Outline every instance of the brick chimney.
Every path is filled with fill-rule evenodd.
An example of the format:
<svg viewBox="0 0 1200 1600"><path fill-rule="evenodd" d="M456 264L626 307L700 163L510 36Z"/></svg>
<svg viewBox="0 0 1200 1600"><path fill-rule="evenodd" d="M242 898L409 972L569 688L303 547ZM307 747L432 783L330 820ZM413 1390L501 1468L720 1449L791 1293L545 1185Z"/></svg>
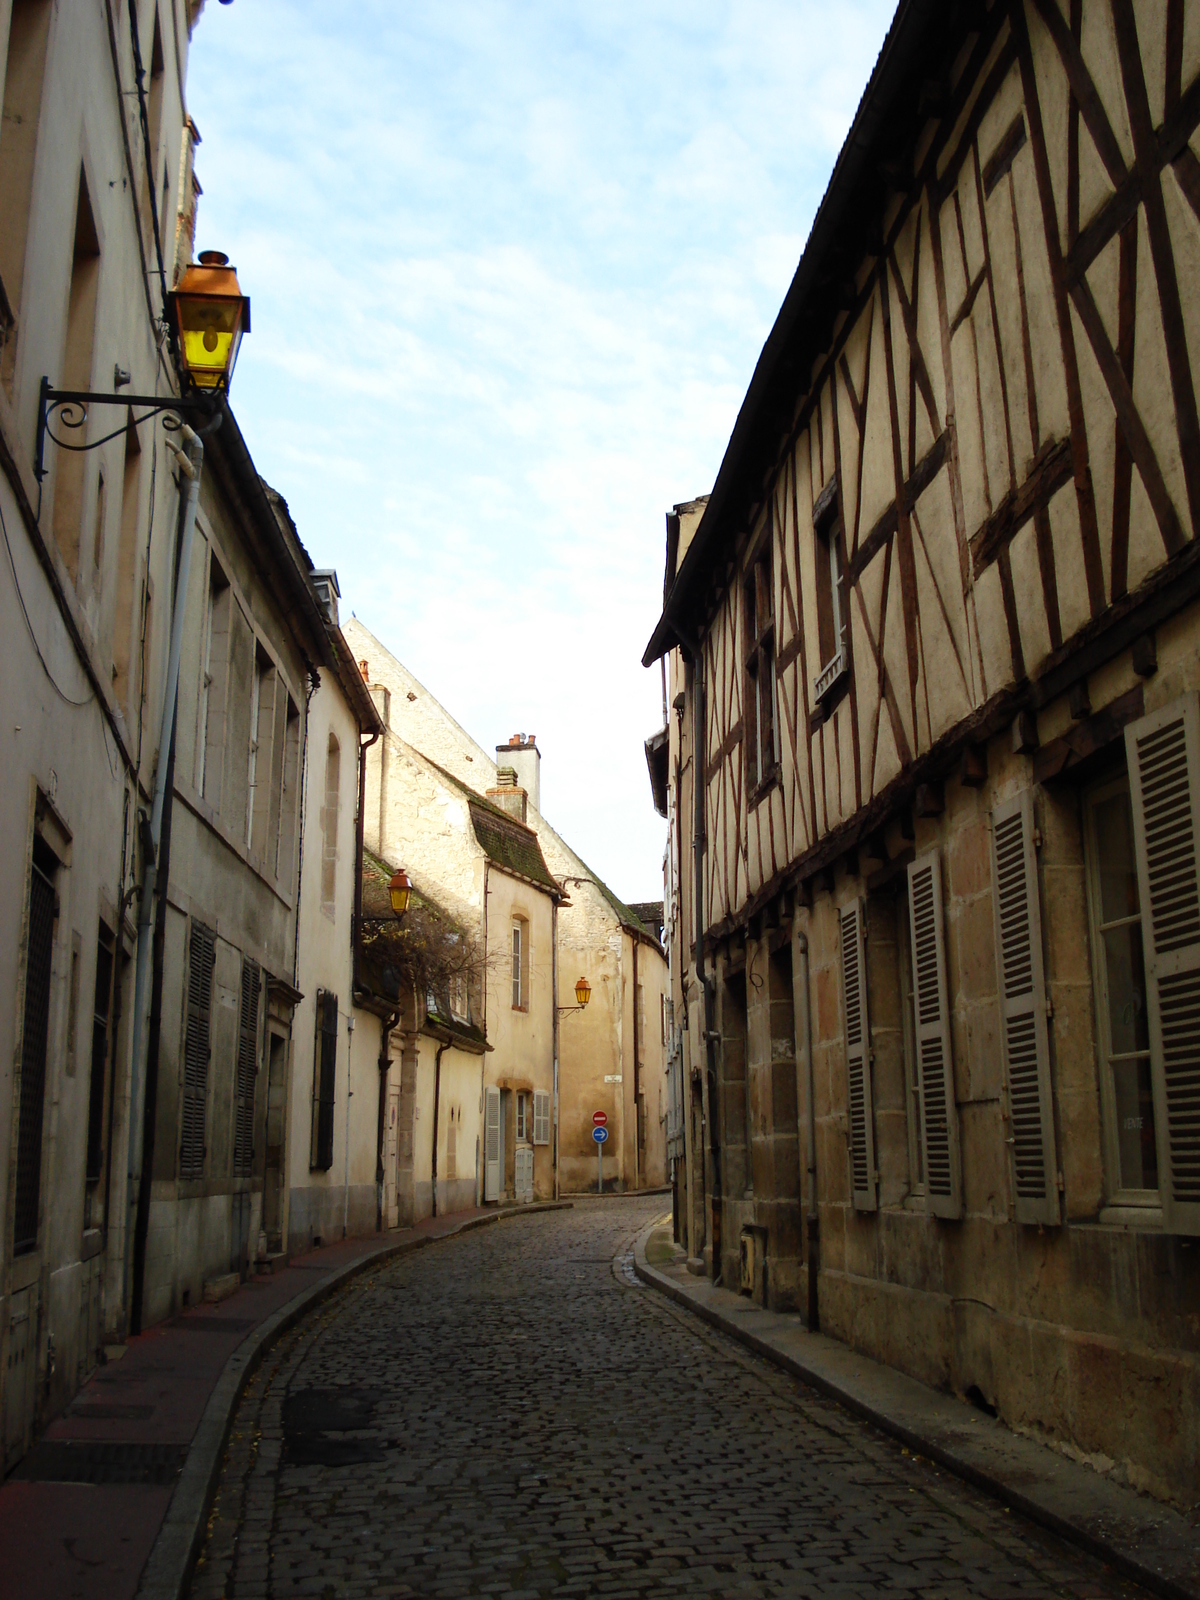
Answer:
<svg viewBox="0 0 1200 1600"><path fill-rule="evenodd" d="M536 735L520 733L512 736L506 745L496 746L497 768L510 767L515 771L516 785L523 789L532 808L540 814L540 753L536 745Z"/></svg>
<svg viewBox="0 0 1200 1600"><path fill-rule="evenodd" d="M486 797L494 804L522 823L527 822L527 791L518 784L516 769L511 766L500 765L497 770L497 786L486 790Z"/></svg>

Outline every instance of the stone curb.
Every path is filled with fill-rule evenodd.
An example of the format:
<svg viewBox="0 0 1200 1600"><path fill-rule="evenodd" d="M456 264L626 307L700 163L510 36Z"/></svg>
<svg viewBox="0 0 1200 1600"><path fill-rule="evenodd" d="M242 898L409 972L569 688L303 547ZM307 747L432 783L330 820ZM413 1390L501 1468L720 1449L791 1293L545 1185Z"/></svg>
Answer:
<svg viewBox="0 0 1200 1600"><path fill-rule="evenodd" d="M822 1335L809 1336L799 1316L770 1313L743 1300L736 1317L701 1296L717 1293L706 1278L685 1287L647 1263L645 1244L662 1219L644 1227L634 1242L634 1267L637 1277L732 1338L907 1446L1166 1600L1200 1600L1196 1558L1196 1531L1185 1518L1165 1505L1105 1479L1096 1472L1010 1430L1004 1423L962 1406L964 1417L947 1427L945 1413L961 1403ZM811 1357L787 1347L801 1337L813 1340ZM924 1427L914 1418L924 1410L934 1422ZM890 1389L897 1403L887 1406L879 1398ZM962 1422L969 1421L974 1438L966 1440ZM1134 1539L1145 1547L1145 1554L1129 1547ZM964 1435L965 1446L951 1435ZM852 1376L867 1380L855 1386Z"/></svg>
<svg viewBox="0 0 1200 1600"><path fill-rule="evenodd" d="M162 1524L140 1578L135 1600L181 1600L205 1536L207 1516L216 1492L223 1457L236 1409L248 1382L267 1349L300 1318L356 1276L383 1261L413 1253L425 1247L511 1217L572 1208L570 1201L557 1200L510 1208L468 1219L444 1233L411 1237L383 1245L343 1267L336 1268L300 1293L251 1331L228 1360L206 1404Z"/></svg>

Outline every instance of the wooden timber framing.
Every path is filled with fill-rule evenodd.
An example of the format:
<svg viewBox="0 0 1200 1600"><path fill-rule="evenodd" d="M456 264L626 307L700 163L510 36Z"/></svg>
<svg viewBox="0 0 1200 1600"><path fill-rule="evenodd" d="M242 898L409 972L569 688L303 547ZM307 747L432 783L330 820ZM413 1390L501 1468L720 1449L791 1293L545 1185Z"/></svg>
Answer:
<svg viewBox="0 0 1200 1600"><path fill-rule="evenodd" d="M745 926L783 893L804 888L913 804L918 788L977 767L981 747L1022 713L1033 714L1147 634L1199 593L1200 423L1192 367L1200 348L1200 287L1187 278L1200 252L1200 31L1178 1L1150 10L1127 0L966 0L949 7L908 0L900 6L784 305L761 358L703 518L668 590L649 653L681 643L702 656L705 687L703 914L706 949ZM746 784L746 570L761 549L770 555L778 768L752 795ZM820 614L841 605L834 692L818 702L814 682L827 670ZM1106 731L1095 718L1071 750ZM1065 749L1038 757L1047 772Z"/></svg>

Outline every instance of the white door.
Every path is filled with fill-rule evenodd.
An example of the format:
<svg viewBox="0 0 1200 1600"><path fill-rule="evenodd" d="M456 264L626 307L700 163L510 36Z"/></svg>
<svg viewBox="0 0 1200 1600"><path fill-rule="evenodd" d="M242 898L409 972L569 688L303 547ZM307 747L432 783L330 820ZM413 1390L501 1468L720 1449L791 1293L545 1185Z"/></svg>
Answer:
<svg viewBox="0 0 1200 1600"><path fill-rule="evenodd" d="M500 1089L493 1087L485 1087L485 1156L484 1201L498 1201L502 1192L503 1162Z"/></svg>

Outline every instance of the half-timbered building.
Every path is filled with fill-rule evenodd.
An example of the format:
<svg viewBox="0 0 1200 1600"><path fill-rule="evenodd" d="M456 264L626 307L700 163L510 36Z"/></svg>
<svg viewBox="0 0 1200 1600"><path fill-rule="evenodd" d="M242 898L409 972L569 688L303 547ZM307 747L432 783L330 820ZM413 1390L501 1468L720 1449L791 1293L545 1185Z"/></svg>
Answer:
<svg viewBox="0 0 1200 1600"><path fill-rule="evenodd" d="M1195 1499L1200 1431L1200 910L1200 435L1194 371L1200 351L1200 6L1188 0L902 0L740 412L711 495L669 515L664 608L644 660L670 655L670 729L656 745L659 798L671 814L667 918L676 1006L678 1228L695 1265L913 1374L994 1408L1012 1424L1102 1460L1157 1494Z"/></svg>

